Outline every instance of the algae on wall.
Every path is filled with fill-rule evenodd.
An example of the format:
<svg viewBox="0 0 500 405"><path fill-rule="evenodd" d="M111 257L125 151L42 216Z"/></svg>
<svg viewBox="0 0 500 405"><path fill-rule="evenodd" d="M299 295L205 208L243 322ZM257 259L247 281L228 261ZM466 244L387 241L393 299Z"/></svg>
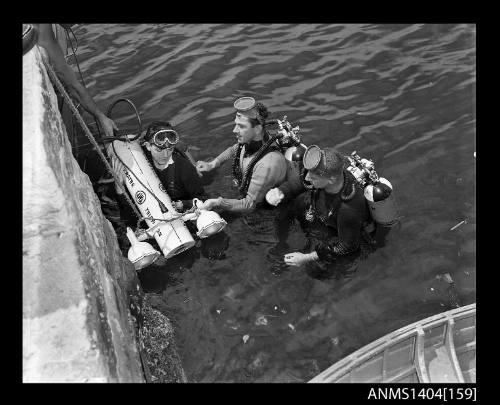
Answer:
<svg viewBox="0 0 500 405"><path fill-rule="evenodd" d="M151 382L158 383L174 383L187 382L186 376L182 367L175 343L174 332L170 320L163 314L159 310L154 308L155 304L154 299L150 294L146 294L143 307L144 322L140 332L144 343L144 348L147 355L147 360L151 376L150 375Z"/></svg>

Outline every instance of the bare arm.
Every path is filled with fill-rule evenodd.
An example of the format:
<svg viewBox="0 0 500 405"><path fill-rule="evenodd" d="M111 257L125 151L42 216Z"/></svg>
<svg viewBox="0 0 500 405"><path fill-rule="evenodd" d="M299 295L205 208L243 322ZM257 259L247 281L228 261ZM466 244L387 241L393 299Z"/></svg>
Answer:
<svg viewBox="0 0 500 405"><path fill-rule="evenodd" d="M38 44L45 49L51 63L58 75L67 87L71 95L91 114L95 116L106 136L113 136L113 129L117 128L113 121L107 117L99 108L88 92L86 88L81 85L74 72L67 64L63 53L57 41L54 36L52 29L51 24L34 24L38 31Z"/></svg>
<svg viewBox="0 0 500 405"><path fill-rule="evenodd" d="M254 209L256 205L264 200L266 194L270 189L283 181L286 175L287 165L281 155L272 152L263 157L254 167L252 175L246 196L241 199L232 199L220 198L219 205L223 209L236 212L248 212Z"/></svg>
<svg viewBox="0 0 500 405"><path fill-rule="evenodd" d="M198 161L196 164L196 168L198 172L205 172L210 171L218 167L229 159L234 158L238 148L238 144L236 144L231 146L226 149L210 162L202 161Z"/></svg>

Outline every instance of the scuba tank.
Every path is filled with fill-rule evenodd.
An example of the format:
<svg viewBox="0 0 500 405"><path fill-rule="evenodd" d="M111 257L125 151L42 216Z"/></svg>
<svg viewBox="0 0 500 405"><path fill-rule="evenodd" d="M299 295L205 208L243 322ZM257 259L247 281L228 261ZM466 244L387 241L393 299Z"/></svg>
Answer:
<svg viewBox="0 0 500 405"><path fill-rule="evenodd" d="M386 179L378 176L374 168L374 163L370 160L362 158L354 151L347 158L349 162L347 169L354 177L363 189L365 198L367 202L372 219L378 224L385 226L392 226L397 223L399 219L398 210L393 193L393 188L390 182Z"/></svg>

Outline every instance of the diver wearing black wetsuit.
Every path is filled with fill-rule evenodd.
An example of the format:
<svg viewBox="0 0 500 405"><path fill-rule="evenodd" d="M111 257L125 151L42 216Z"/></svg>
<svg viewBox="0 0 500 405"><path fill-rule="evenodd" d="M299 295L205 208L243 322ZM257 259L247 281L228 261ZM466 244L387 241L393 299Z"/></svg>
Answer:
<svg viewBox="0 0 500 405"><path fill-rule="evenodd" d="M297 173L293 176L289 176L287 181L279 187L288 203L283 206L278 217L278 237L282 242L288 236L290 219L298 219L304 231L310 242L318 241L310 244L311 253L291 252L285 255L284 260L287 265L298 266L313 261L330 262L341 256L357 251L360 247L365 226L370 222L371 218L362 189L350 172L346 170L347 165L344 156L333 148L321 149L314 145L307 148L303 158L303 164L307 174L303 180L311 184L312 188L308 190Z"/></svg>
<svg viewBox="0 0 500 405"><path fill-rule="evenodd" d="M344 182L342 189L337 194L327 194L324 189L306 190L290 203L286 212L285 219L294 218L298 219L307 236L313 236L320 241L311 247L317 254L320 261L332 261L338 256L345 255L355 251L359 248L364 225L369 221L370 217L362 190L350 172L343 170Z"/></svg>

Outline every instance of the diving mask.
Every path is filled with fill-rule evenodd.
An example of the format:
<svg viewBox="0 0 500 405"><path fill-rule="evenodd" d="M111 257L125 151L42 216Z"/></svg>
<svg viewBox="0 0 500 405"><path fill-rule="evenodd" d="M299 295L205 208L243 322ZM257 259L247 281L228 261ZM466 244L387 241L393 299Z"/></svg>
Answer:
<svg viewBox="0 0 500 405"><path fill-rule="evenodd" d="M321 176L325 176L329 177L340 176L342 173L344 165L344 158L341 153L332 148L321 149L318 145L311 145L306 150L303 156L303 165L305 169Z"/></svg>
<svg viewBox="0 0 500 405"><path fill-rule="evenodd" d="M179 136L175 130L171 129L161 129L154 134L151 139L151 143L157 146L158 148L163 149L167 148L172 150L174 146L178 142Z"/></svg>
<svg viewBox="0 0 500 405"><path fill-rule="evenodd" d="M303 165L306 170L311 171L313 170L318 172L318 174L322 174L324 171L319 168L324 152L316 145L310 145L306 150L303 156Z"/></svg>
<svg viewBox="0 0 500 405"><path fill-rule="evenodd" d="M263 119L259 114L257 107L256 109L257 104L254 98L246 96L247 97L241 97L237 99L234 103L234 107L238 113L247 117L258 120L262 125Z"/></svg>
<svg viewBox="0 0 500 405"><path fill-rule="evenodd" d="M234 108L239 111L248 111L255 107L256 103L255 99L252 97L239 97L234 103Z"/></svg>

